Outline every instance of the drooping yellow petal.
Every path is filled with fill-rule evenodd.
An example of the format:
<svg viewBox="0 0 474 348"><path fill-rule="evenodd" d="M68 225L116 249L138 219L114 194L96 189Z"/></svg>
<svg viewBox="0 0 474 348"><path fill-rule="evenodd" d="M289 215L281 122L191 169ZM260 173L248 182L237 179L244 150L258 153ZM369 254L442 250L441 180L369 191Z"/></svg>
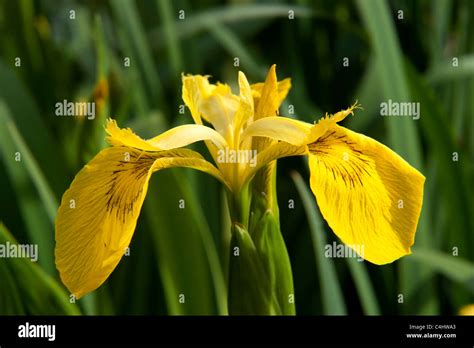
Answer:
<svg viewBox="0 0 474 348"><path fill-rule="evenodd" d="M270 138L270 139L283 141L295 145L306 145L311 134L311 132L314 126L305 122L284 117L265 117L255 121L248 126L244 131L241 138L243 143L245 141L250 137L254 137L256 136Z"/></svg>
<svg viewBox="0 0 474 348"><path fill-rule="evenodd" d="M335 234L346 244L362 254L363 258L375 264L384 264L389 263L409 253L414 241L417 224L421 209L423 196L424 176L411 166L394 152L382 144L368 137L351 131L334 123L322 122L329 129L313 143L308 145L311 176L310 184L322 214Z"/></svg>
<svg viewBox="0 0 474 348"><path fill-rule="evenodd" d="M187 124L187 125L177 126L149 140L149 143L153 146L165 150L183 147L198 141L210 140L217 148L223 148L227 146L226 140L217 132L212 128L202 125Z"/></svg>
<svg viewBox="0 0 474 348"><path fill-rule="evenodd" d="M108 133L107 140L111 145L116 146L127 146L148 151L160 151L161 149L156 146L152 144L148 141L141 138L137 135L129 128L118 128L116 121L112 119L108 119L106 125L106 132Z"/></svg>
<svg viewBox="0 0 474 348"><path fill-rule="evenodd" d="M153 171L176 166L191 167L208 173L225 182L216 168L195 152L187 149L156 152L145 152L129 147L115 147L105 148L85 166L76 176L69 189L64 193L56 220L56 264L63 282L71 292L78 298L100 286L115 268L124 254L126 249L130 243L147 190L149 179Z"/></svg>

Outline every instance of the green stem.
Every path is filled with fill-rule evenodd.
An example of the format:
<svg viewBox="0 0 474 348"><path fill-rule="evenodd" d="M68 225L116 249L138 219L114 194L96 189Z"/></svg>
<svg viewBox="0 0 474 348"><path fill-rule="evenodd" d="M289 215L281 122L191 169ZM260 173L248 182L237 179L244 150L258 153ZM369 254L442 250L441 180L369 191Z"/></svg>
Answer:
<svg viewBox="0 0 474 348"><path fill-rule="evenodd" d="M248 228L249 216L250 201L249 190L249 186L247 183L238 193L234 193L229 191L226 191L229 208L230 215L232 224L238 223Z"/></svg>
<svg viewBox="0 0 474 348"><path fill-rule="evenodd" d="M264 194L254 190L250 191L248 184L237 195L227 191L227 195L232 223L232 235L229 265L229 297L228 302L229 314L234 315L293 315L295 312L293 282L290 262L284 241L280 230L278 218L277 207L269 208L268 201L269 190Z"/></svg>

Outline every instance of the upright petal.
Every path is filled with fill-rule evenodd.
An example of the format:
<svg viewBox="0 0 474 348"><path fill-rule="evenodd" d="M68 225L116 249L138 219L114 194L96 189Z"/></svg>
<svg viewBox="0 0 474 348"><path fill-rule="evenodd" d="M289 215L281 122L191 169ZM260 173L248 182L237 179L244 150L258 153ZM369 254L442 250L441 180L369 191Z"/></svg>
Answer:
<svg viewBox="0 0 474 348"><path fill-rule="evenodd" d="M277 89L278 93L277 102L278 107L280 106L283 101L284 101L290 90L292 86L291 84L291 80L290 78L286 78L282 80L277 82ZM260 83L256 83L251 85L252 94L254 101L255 105L256 103L257 105L260 100L262 93L264 85L263 81Z"/></svg>
<svg viewBox="0 0 474 348"><path fill-rule="evenodd" d="M253 100L251 88L245 75L243 72L239 72L239 77L240 99L238 108L234 118L233 124L234 128L234 146L238 147L240 140L240 136L243 129L248 120L252 120L254 115L254 100Z"/></svg>
<svg viewBox="0 0 474 348"><path fill-rule="evenodd" d="M215 86L210 84L208 80L208 76L194 75L186 75L182 74L182 98L185 103L189 108L194 121L197 124L202 124L201 116L199 110L198 111L200 101L204 98L211 93Z"/></svg>
<svg viewBox="0 0 474 348"><path fill-rule="evenodd" d="M276 73L276 66L274 63L269 70L265 81L262 87L262 91L258 100L255 104L256 111L255 112L255 118L256 120L260 118L269 116L273 116L277 115L277 111L280 104L280 100L278 90L278 85Z"/></svg>
<svg viewBox="0 0 474 348"><path fill-rule="evenodd" d="M229 86L222 84L217 84L215 89L213 91L207 98L203 99L199 105L199 110L203 118L210 122L216 130L227 138L233 134L232 124L239 105L239 98L233 94Z"/></svg>
<svg viewBox="0 0 474 348"><path fill-rule="evenodd" d="M309 163L311 174L310 184L322 214L335 234L347 245L362 253L362 257L375 264L384 264L389 263L409 253L414 241L416 229L422 205L424 176L411 166L398 155L382 144L370 138L334 124L335 119L326 119L314 127L324 127L324 133L309 145ZM339 119L345 115L337 114Z"/></svg>
<svg viewBox="0 0 474 348"><path fill-rule="evenodd" d="M277 82L276 70L276 66L274 63L268 71L266 79L264 83L260 83L252 84L251 86L254 102L256 106L256 119L267 116L275 116L278 109L291 88L291 79L287 78Z"/></svg>
<svg viewBox="0 0 474 348"><path fill-rule="evenodd" d="M191 167L208 173L224 181L217 169L195 152L187 149L156 152L144 152L131 147L114 146L104 149L85 166L76 176L68 190L63 195L56 221L56 264L63 282L71 292L78 298L100 286L115 268L124 254L131 240L146 193L150 177L153 172L160 169L178 166Z"/></svg>
<svg viewBox="0 0 474 348"><path fill-rule="evenodd" d="M201 124L201 117L213 125L216 130L227 138L231 136L232 132L232 122L239 105L239 97L233 94L229 86L224 84L210 84L208 80L208 76L194 75L183 76L183 100L190 109L194 119L197 124Z"/></svg>

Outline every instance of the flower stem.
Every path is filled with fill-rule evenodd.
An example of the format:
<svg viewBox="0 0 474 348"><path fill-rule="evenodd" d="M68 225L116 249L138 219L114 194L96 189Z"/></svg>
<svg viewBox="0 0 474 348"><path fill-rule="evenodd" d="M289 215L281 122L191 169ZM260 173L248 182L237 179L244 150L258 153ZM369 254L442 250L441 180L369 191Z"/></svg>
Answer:
<svg viewBox="0 0 474 348"><path fill-rule="evenodd" d="M232 224L238 223L248 228L249 218L250 199L249 194L249 185L247 184L237 193L227 191L227 197L229 208L230 215Z"/></svg>

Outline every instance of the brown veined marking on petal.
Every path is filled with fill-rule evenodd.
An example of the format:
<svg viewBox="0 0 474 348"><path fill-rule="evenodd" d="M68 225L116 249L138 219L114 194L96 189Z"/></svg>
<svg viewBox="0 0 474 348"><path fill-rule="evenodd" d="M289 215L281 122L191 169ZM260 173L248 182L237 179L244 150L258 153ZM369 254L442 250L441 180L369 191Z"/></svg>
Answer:
<svg viewBox="0 0 474 348"><path fill-rule="evenodd" d="M309 152L314 154L317 158L318 162L322 163L327 170L331 172L335 183L340 177L346 188L353 191L365 190L363 180L365 175L368 179L372 176L366 167L374 167L375 163L371 159L367 157L359 150L355 148L356 144L348 139L346 135L333 136L337 132L334 130L328 132L313 143L308 144ZM351 153L349 160L335 158L335 153L340 152L340 147L346 148L343 152ZM352 170L352 176L348 169ZM373 232L377 235L377 229Z"/></svg>
<svg viewBox="0 0 474 348"><path fill-rule="evenodd" d="M364 186L362 179L364 175L372 176L371 175L364 166L373 165L373 162L369 159L365 157L361 151L355 148L356 144L348 139L346 135L332 136L337 132L334 130L329 131L314 142L308 145L309 151L316 155L318 159L322 162L326 169L332 172L332 174L335 181L340 176L346 187L356 189L356 185L355 178L360 186ZM342 147L347 148L347 153L351 153L350 160L341 159L340 161L335 161L331 151L338 147ZM349 168L355 175L355 176L349 172Z"/></svg>
<svg viewBox="0 0 474 348"><path fill-rule="evenodd" d="M108 270L111 263L118 264L118 254L123 253L122 246L128 245L132 235L139 213L138 209L142 203L143 195L146 190L148 178L156 159L169 157L202 158L198 153L188 149L181 149L162 151L143 151L129 147L114 146L103 150L81 170L63 197L58 216L63 218L56 224L56 235L62 243L56 248L57 262L63 281L72 288L71 292L80 292L80 296L99 284L89 277L103 276ZM89 254L88 258L99 262L95 264L86 262L88 267L78 267L78 263L84 261L84 255L91 249L87 247L79 248L75 247L75 241L80 241L81 245L86 246L91 245L101 247L99 253ZM75 194L79 205L88 214L80 219L70 219L64 217L78 217L78 210L67 209L67 203ZM82 239L67 238L65 233L72 229L77 232L85 230L82 234ZM87 281L89 289L83 290L81 284L85 285ZM58 235L58 224L62 227ZM92 231L91 226L96 227ZM130 154L130 158L125 157Z"/></svg>
<svg viewBox="0 0 474 348"><path fill-rule="evenodd" d="M108 197L106 205L106 212L111 213L115 208L115 215L117 219L122 221L123 224L125 224L127 214L132 213L135 203L141 195L143 190L143 181L146 180L148 172L156 158L155 158L144 152L137 153L131 152L129 161L121 160L118 165L123 168L112 172L111 180L107 183L108 189L105 194ZM131 199L127 197L129 191L133 192L136 191ZM138 185L140 188L137 190L132 189Z"/></svg>

